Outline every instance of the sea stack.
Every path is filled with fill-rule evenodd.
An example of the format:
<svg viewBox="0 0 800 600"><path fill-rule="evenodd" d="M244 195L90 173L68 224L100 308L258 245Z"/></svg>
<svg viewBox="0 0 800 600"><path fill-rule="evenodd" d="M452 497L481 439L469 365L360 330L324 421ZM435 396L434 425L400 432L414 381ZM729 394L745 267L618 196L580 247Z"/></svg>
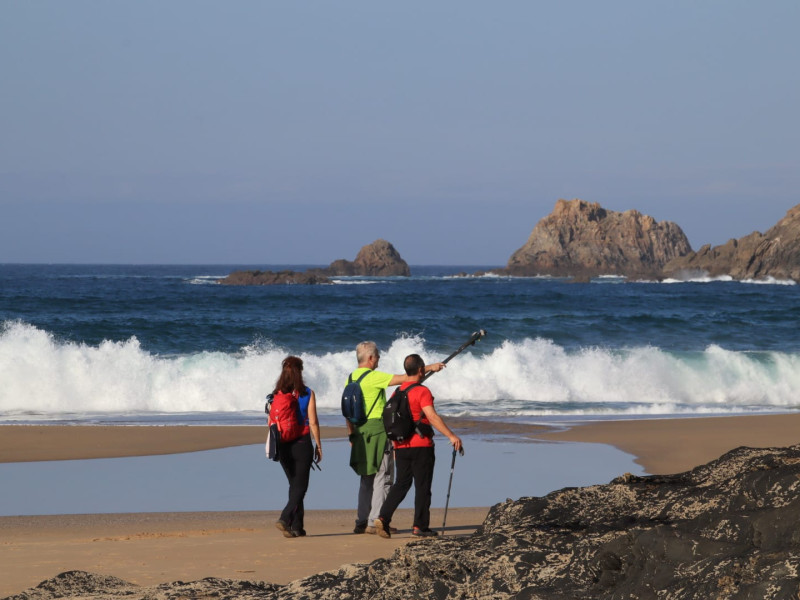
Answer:
<svg viewBox="0 0 800 600"><path fill-rule="evenodd" d="M715 277L728 275L736 279L766 279L771 277L776 279L800 281L800 205L796 205L788 211L784 218L763 234L757 231L738 239L731 239L725 244L713 247L705 245L697 251L674 259L665 265L664 272L666 276L682 279L699 275Z"/></svg>
<svg viewBox="0 0 800 600"><path fill-rule="evenodd" d="M598 204L577 199L569 200L559 199L551 214L538 222L526 243L509 258L506 271L513 275L527 276L544 275L575 278L581 280L603 275L614 275L641 279L662 277L662 268L671 260L689 253L692 249L687 237L677 224L665 221L660 222L635 210L630 210L622 213L604 209Z"/></svg>
<svg viewBox="0 0 800 600"><path fill-rule="evenodd" d="M363 246L353 262L342 259L334 261L325 272L330 275L389 276L410 276L410 267L390 242L382 239L378 239L370 244Z"/></svg>

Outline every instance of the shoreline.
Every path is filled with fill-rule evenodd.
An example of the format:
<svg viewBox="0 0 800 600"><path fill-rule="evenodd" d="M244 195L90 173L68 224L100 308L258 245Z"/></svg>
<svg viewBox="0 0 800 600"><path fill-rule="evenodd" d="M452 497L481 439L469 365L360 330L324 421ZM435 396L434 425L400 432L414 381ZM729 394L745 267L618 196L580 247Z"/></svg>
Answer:
<svg viewBox="0 0 800 600"><path fill-rule="evenodd" d="M445 417L457 434L514 437L521 442L570 442L597 443L612 446L628 454L651 475L681 472L710 461L739 446L764 447L781 447L800 443L800 413L675 417L571 422L567 424L549 425L514 422L487 421L471 418ZM165 455L265 443L265 426L121 425L37 425L0 425L0 463ZM346 427L321 426L322 440L346 439Z"/></svg>
<svg viewBox="0 0 800 600"><path fill-rule="evenodd" d="M542 433L537 438L543 441L581 442L607 444L635 457L633 461L642 466L648 474L671 474L683 472L716 459L727 452L743 445L756 448L785 447L800 443L800 413L723 416L702 416L696 417L583 422L572 425L567 429Z"/></svg>

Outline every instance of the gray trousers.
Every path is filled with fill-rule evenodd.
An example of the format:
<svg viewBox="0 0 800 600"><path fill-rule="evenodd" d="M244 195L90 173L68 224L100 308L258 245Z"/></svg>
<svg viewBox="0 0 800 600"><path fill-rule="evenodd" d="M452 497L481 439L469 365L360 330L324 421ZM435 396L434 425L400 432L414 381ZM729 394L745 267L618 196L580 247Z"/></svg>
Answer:
<svg viewBox="0 0 800 600"><path fill-rule="evenodd" d="M387 441L387 447L377 474L360 476L360 483L358 495L358 503L356 525L372 525L379 515L382 506L393 482L394 466L394 455L391 442Z"/></svg>

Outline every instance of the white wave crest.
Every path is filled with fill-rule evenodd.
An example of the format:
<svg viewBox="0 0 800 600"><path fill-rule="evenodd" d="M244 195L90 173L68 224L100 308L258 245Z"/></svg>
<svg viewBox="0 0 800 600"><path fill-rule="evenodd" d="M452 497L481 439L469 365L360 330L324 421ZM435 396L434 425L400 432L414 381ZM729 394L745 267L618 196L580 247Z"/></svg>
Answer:
<svg viewBox="0 0 800 600"><path fill-rule="evenodd" d="M771 276L761 279L745 279L740 282L747 284L764 285L778 285L791 286L796 285L796 281L789 279L777 279Z"/></svg>
<svg viewBox="0 0 800 600"><path fill-rule="evenodd" d="M426 381L437 399L437 404L445 414L508 415L708 413L795 409L800 397L800 355L776 352L764 353L732 352L714 345L699 353L670 353L651 346L620 350L586 348L572 353L545 339L527 339L520 342L505 341L482 355L469 349L450 362L447 369ZM96 346L56 340L52 335L24 322L6 322L0 332L0 418L16 415L115 414L262 411L264 399L278 377L281 361L290 351L265 341L233 354L210 352L167 358L144 351L135 337L121 342L106 341ZM322 414L338 414L342 386L355 364L355 349L321 354L298 353L304 361L306 381L316 392ZM401 373L403 357L417 352L430 362L444 358L428 352L422 337L400 337L382 351L381 370ZM480 344L492 344L490 337Z"/></svg>

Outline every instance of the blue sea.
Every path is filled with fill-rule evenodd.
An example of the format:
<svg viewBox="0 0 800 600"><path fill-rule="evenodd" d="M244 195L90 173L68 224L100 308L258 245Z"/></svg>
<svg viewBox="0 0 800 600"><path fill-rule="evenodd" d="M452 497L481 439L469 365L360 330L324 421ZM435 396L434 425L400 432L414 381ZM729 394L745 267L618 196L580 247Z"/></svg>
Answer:
<svg viewBox="0 0 800 600"><path fill-rule="evenodd" d="M304 358L307 383L316 390L323 421L340 422L339 407L342 384L355 363L354 345L363 340L376 340L382 352L381 369L400 373L404 355L417 351L429 362L442 360L481 328L489 335L453 359L446 370L427 380L442 414L532 421L796 411L800 402L800 288L786 281L738 282L725 279L657 282L632 282L609 276L578 284L561 279L462 275L482 270L485 266L412 266L412 277L341 277L333 285L240 287L219 285L220 278L237 269L304 269L310 265L0 265L0 423L262 423L264 399L276 380L282 358L291 353Z"/></svg>

